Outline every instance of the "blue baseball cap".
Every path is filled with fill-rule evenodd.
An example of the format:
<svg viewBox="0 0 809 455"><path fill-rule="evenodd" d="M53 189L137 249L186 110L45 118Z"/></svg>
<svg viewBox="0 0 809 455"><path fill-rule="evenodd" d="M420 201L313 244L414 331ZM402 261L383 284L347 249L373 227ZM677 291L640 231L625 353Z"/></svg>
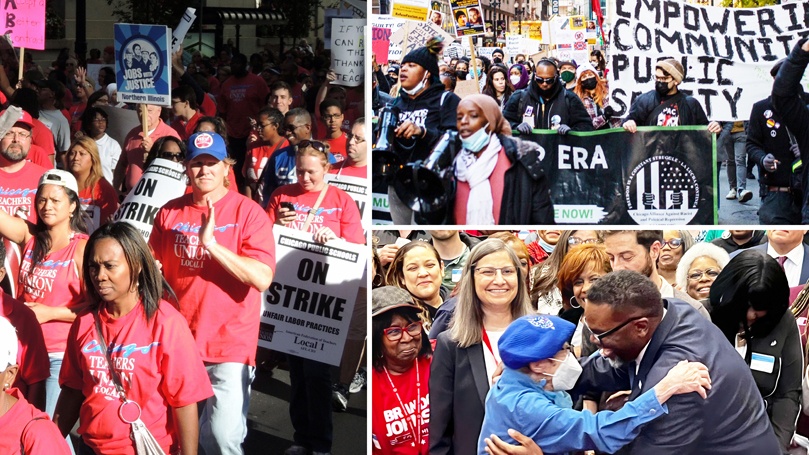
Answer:
<svg viewBox="0 0 809 455"><path fill-rule="evenodd" d="M500 338L498 344L499 353L502 360L508 368L516 370L526 366L533 362L547 359L556 355L570 339L575 330L576 325L557 316L538 315L520 317L511 323Z"/></svg>
<svg viewBox="0 0 809 455"><path fill-rule="evenodd" d="M192 135L188 140L188 145L187 149L186 160L189 161L200 155L207 154L212 156L221 161L227 158L227 148L223 138L216 133L210 132L200 132Z"/></svg>

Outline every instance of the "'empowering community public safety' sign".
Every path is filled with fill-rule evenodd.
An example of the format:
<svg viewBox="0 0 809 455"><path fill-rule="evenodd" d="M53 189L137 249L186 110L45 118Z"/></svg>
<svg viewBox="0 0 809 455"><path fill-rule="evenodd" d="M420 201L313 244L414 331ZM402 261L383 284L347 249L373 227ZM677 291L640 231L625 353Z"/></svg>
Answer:
<svg viewBox="0 0 809 455"><path fill-rule="evenodd" d="M625 115L635 97L654 88L655 63L658 59L672 57L682 61L687 74L679 89L701 101L710 120L725 121L748 118L754 103L767 97L771 91L773 79L768 72L778 60L785 58L801 37L809 36L809 2L803 1L757 8L730 8L710 7L674 0L616 0L615 18L611 56L610 87L614 106L621 116Z"/></svg>
<svg viewBox="0 0 809 455"><path fill-rule="evenodd" d="M549 181L557 223L580 224L716 224L715 194L716 162L715 142L705 126L682 126L678 127L639 127L635 134L619 129L582 133L573 132L562 137L552 130L537 130L523 138L538 143L541 148L540 156L542 167Z"/></svg>
<svg viewBox="0 0 809 455"><path fill-rule="evenodd" d="M276 273L270 286L262 295L262 310L259 337L259 346L334 365L339 365L355 303L365 304L364 296L366 292L365 275L367 251L364 245L353 244L342 241L330 241L326 245L313 242L312 234L274 225L273 232L276 244Z"/></svg>

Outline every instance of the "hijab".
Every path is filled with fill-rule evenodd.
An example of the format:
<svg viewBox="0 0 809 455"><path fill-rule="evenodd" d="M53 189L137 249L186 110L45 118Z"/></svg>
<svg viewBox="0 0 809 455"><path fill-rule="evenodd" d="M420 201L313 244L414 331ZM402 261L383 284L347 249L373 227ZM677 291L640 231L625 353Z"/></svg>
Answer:
<svg viewBox="0 0 809 455"><path fill-rule="evenodd" d="M511 66L509 70L509 77L512 69L516 68L515 67L519 68L521 76L519 82L513 86L518 90L526 88L530 80L529 74L524 65L518 63Z"/></svg>
<svg viewBox="0 0 809 455"><path fill-rule="evenodd" d="M503 116L500 108L495 100L488 95L480 94L475 94L464 98L458 103L470 102L483 112L488 124L488 131L500 134L511 136L512 131L509 123Z"/></svg>

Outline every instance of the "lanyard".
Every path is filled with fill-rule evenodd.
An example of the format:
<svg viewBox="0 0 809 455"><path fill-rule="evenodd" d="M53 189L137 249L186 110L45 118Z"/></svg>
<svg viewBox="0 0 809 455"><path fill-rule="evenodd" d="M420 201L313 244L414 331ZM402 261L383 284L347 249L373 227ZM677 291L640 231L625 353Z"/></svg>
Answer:
<svg viewBox="0 0 809 455"><path fill-rule="evenodd" d="M497 356L495 356L493 349L486 331L485 328L482 328L482 339L485 345L488 349L492 355L493 359L494 357L495 365L498 366L499 365L499 361L497 360Z"/></svg>
<svg viewBox="0 0 809 455"><path fill-rule="evenodd" d="M414 422L416 423L416 428L412 428L407 417L404 419L406 427L412 434L414 438L413 442L411 442L411 446L415 447L416 445L415 441L419 441L419 454L422 443L421 436L421 428L423 425L420 391L420 380L418 360L417 358L415 361L417 395L414 418ZM385 367L383 367L392 388L402 409L403 413L407 414L407 410L398 393L398 390L393 383L390 375Z"/></svg>

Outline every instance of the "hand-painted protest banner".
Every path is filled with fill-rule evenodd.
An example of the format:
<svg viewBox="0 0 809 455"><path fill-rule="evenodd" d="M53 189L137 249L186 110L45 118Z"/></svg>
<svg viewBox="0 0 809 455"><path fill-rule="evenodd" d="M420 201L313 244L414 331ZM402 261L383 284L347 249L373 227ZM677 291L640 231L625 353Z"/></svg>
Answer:
<svg viewBox="0 0 809 455"><path fill-rule="evenodd" d="M389 15L372 15L371 21L372 29L372 52L375 54L377 63L384 65L388 62L388 57L391 45L390 38L393 32L404 26L406 19L395 18ZM401 49L399 49L399 56L401 53Z"/></svg>
<svg viewBox="0 0 809 455"><path fill-rule="evenodd" d="M702 104L709 119L725 121L747 119L754 103L764 98L771 92L773 80L769 72L774 63L786 56L802 36L809 36L809 2L789 3L758 8L720 8L676 1L650 2L642 0L617 0L612 35L609 82L614 107L619 115L624 115L635 98L642 93L654 89L656 60L672 56L681 61L687 73L679 90L694 97Z"/></svg>
<svg viewBox="0 0 809 455"><path fill-rule="evenodd" d="M422 22L427 20L429 12L431 8L429 0L396 0L392 3L391 12L391 16L393 17Z"/></svg>
<svg viewBox="0 0 809 455"><path fill-rule="evenodd" d="M582 133L572 132L564 137L551 130L536 130L526 138L539 144L541 165L549 181L555 212L555 222L562 224L638 224L651 225L674 224L716 224L716 155L715 142L705 126L687 126L683 127L639 127L635 134L616 129Z"/></svg>
<svg viewBox="0 0 809 455"><path fill-rule="evenodd" d="M9 34L13 47L23 47L27 49L45 50L45 20L46 0L2 0L2 20L3 26L0 30L0 35Z"/></svg>
<svg viewBox="0 0 809 455"><path fill-rule="evenodd" d="M360 212L362 221L362 225L364 229L368 229L370 225L370 216L371 210L367 209L368 195L370 194L369 181L364 178L333 174L325 174L324 181L335 187L340 189L349 194L356 203Z"/></svg>
<svg viewBox="0 0 809 455"><path fill-rule="evenodd" d="M155 215L167 202L183 195L187 187L185 171L183 164L159 158L152 162L134 188L127 196L113 217L114 221L124 221L136 227L143 236L148 242L153 227Z"/></svg>
<svg viewBox="0 0 809 455"><path fill-rule="evenodd" d="M388 57L389 60L395 60L401 62L404 56L411 51L423 46L433 37L440 36L444 39L444 43L451 42L454 38L448 34L431 22L409 22L406 26L394 31L390 38L390 47ZM402 53L402 45L404 42L405 30L408 32L407 49Z"/></svg>
<svg viewBox="0 0 809 455"><path fill-rule="evenodd" d="M350 19L355 17L352 9L338 8L326 8L324 11L324 23L323 28L324 32L324 49L331 49L332 41L332 23L333 19L338 18Z"/></svg>
<svg viewBox="0 0 809 455"><path fill-rule="evenodd" d="M463 37L481 35L485 34L485 28L480 0L450 0L450 6L457 37Z"/></svg>
<svg viewBox="0 0 809 455"><path fill-rule="evenodd" d="M164 26L128 24L114 24L116 78L118 89L118 100L122 102L170 106L171 76L170 58L169 51L170 29Z"/></svg>
<svg viewBox="0 0 809 455"><path fill-rule="evenodd" d="M354 305L358 302L365 303L366 283L364 276L366 265L367 250L366 246L333 240L324 245L313 242L312 233L306 233L280 226L273 226L276 249L276 273L270 286L262 295L262 311L258 345L264 347L336 366L340 363Z"/></svg>
<svg viewBox="0 0 809 455"><path fill-rule="evenodd" d="M342 19L334 18L331 23L334 33L332 40L332 68L338 77L334 83L338 85L353 87L361 85L364 79L365 39L365 19Z"/></svg>

